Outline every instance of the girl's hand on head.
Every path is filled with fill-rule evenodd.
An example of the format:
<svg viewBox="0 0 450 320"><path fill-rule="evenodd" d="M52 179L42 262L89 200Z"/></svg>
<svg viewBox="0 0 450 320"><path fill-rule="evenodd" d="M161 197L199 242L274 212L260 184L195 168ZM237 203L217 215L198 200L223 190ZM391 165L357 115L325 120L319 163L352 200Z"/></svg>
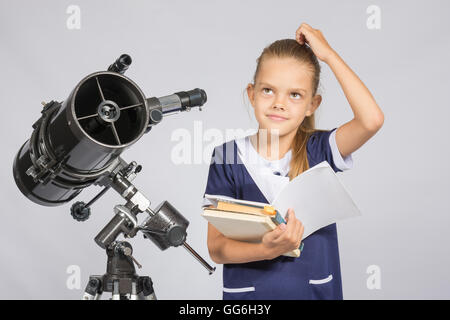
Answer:
<svg viewBox="0 0 450 320"><path fill-rule="evenodd" d="M315 55L322 61L327 62L328 58L335 52L328 43L320 30L314 29L309 25L305 23L302 23L296 32L296 41L302 45L306 43L310 46Z"/></svg>
<svg viewBox="0 0 450 320"><path fill-rule="evenodd" d="M265 248L268 253L268 256L272 259L277 257L292 250L299 248L303 234L304 229L303 224L296 218L293 208L288 210L287 224L281 224L277 226L277 228L272 231L265 234L262 239L262 244Z"/></svg>

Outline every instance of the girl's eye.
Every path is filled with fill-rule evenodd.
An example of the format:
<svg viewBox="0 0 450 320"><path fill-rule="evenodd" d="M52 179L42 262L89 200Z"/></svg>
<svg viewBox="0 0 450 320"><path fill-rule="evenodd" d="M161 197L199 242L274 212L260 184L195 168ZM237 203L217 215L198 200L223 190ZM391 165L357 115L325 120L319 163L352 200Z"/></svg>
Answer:
<svg viewBox="0 0 450 320"><path fill-rule="evenodd" d="M270 94L272 91L272 89L268 88L263 88L263 92L266 94Z"/></svg>
<svg viewBox="0 0 450 320"><path fill-rule="evenodd" d="M291 97L293 97L295 99L300 99L301 97L302 96L298 93L294 92L292 94L291 92Z"/></svg>

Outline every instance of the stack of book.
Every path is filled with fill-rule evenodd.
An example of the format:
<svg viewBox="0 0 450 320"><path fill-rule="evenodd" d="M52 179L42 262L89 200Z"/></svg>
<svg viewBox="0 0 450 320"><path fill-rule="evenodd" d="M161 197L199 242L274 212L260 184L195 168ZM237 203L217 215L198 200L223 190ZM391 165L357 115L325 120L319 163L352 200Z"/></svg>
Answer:
<svg viewBox="0 0 450 320"><path fill-rule="evenodd" d="M219 196L206 194L205 197L214 203L213 207L204 208L202 215L208 221L225 236L231 239L249 242L260 242L265 233L274 230L280 223L287 223L281 215L273 206L264 203L233 199ZM296 249L282 255L292 257L299 257L301 250Z"/></svg>

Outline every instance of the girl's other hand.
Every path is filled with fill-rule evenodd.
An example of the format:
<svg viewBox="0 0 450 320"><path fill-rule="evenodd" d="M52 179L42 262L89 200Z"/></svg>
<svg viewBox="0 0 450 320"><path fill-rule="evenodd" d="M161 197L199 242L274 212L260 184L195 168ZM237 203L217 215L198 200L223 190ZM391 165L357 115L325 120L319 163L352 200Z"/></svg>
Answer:
<svg viewBox="0 0 450 320"><path fill-rule="evenodd" d="M288 210L287 224L282 224L278 225L276 229L265 234L262 239L261 243L267 253L268 259L273 259L283 254L296 249L299 248L303 234L304 230L303 224L295 217L295 213L293 209Z"/></svg>
<svg viewBox="0 0 450 320"><path fill-rule="evenodd" d="M327 59L335 52L328 43L320 30L314 29L309 25L305 23L302 23L296 32L296 41L302 45L306 43L310 46L315 55L322 61L327 62Z"/></svg>

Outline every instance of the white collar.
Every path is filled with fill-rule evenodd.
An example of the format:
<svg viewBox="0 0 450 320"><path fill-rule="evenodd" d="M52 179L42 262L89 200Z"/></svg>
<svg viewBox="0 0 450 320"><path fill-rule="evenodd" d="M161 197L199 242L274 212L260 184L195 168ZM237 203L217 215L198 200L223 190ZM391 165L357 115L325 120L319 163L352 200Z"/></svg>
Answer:
<svg viewBox="0 0 450 320"><path fill-rule="evenodd" d="M251 143L250 139L250 135L243 137L235 140L237 147L239 157L256 184L270 204L274 200L276 196L289 181L289 177L285 176L289 173L289 167L292 154L291 149L286 153L283 158L276 160L268 160L262 157L255 149ZM274 173L279 171L280 175Z"/></svg>
<svg viewBox="0 0 450 320"><path fill-rule="evenodd" d="M250 135L244 137L236 139L236 142L238 149L239 154L244 162L247 164L258 165L261 170L265 171L270 170L274 175L277 172L279 172L281 176L285 176L289 173L290 163L292 156L292 152L290 149L281 159L275 160L270 160L266 159L259 154L251 143L250 139Z"/></svg>

